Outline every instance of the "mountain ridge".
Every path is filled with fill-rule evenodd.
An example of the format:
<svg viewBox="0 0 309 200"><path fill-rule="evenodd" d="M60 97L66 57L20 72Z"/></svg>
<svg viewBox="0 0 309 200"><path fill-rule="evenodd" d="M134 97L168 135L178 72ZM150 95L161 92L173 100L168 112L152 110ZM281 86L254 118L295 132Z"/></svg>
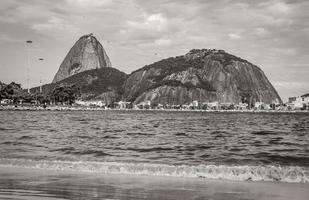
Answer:
<svg viewBox="0 0 309 200"><path fill-rule="evenodd" d="M174 105L189 104L193 101L197 101L202 103L207 102L234 103L234 104L245 103L263 102L268 104L275 103L282 103L281 98L262 70L257 66L244 59L228 53L223 50L209 49L192 49L186 54L174 57L166 58L140 68L132 72L128 75L120 71L114 71L113 77L118 77L117 87L110 91L110 95L114 96L113 100L117 101L122 100L129 101L135 104L151 101L154 104L167 104ZM113 88L114 82L105 81L99 79L109 79L109 77L101 73L110 73L110 70L99 70L104 69L111 68L111 64L107 55L103 47L92 33L81 37L70 50L60 66L52 83L71 84L77 84L79 87L84 88L90 85L89 90L82 90L81 97L83 99L99 98L100 94L104 93L103 88ZM94 84L88 82L100 82L100 87ZM89 94L90 90L93 94L86 98L84 94Z"/></svg>

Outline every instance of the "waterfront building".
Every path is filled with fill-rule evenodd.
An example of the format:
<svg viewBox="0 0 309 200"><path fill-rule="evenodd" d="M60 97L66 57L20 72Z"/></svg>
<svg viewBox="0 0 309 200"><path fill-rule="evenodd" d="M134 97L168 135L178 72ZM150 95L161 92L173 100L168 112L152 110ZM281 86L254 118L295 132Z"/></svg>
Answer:
<svg viewBox="0 0 309 200"><path fill-rule="evenodd" d="M259 110L263 110L264 108L264 103L262 102L255 102L254 107L255 109Z"/></svg>
<svg viewBox="0 0 309 200"><path fill-rule="evenodd" d="M11 99L2 99L0 103L3 104L12 104L13 102L13 100Z"/></svg>
<svg viewBox="0 0 309 200"><path fill-rule="evenodd" d="M236 105L236 109L239 110L244 110L248 109L248 104L246 103L238 103L240 104Z"/></svg>
<svg viewBox="0 0 309 200"><path fill-rule="evenodd" d="M294 103L292 102L296 101L296 97L289 97L288 102L289 103Z"/></svg>
<svg viewBox="0 0 309 200"><path fill-rule="evenodd" d="M218 109L219 107L219 103L220 102L217 101L213 102L207 103L207 106L211 109Z"/></svg>
<svg viewBox="0 0 309 200"><path fill-rule="evenodd" d="M122 109L126 109L130 108L131 102L120 101L115 104L117 104L117 108Z"/></svg>
<svg viewBox="0 0 309 200"><path fill-rule="evenodd" d="M192 102L192 105L194 109L197 109L199 106L199 104L197 100L196 100Z"/></svg>
<svg viewBox="0 0 309 200"><path fill-rule="evenodd" d="M106 103L101 100L92 100L88 101L84 100L86 101L82 100L77 100L74 102L78 105L87 106L92 106L105 107L106 105Z"/></svg>
<svg viewBox="0 0 309 200"><path fill-rule="evenodd" d="M289 104L293 110L294 109L298 110L301 109L307 109L308 111L309 103L309 97L307 96L302 96L300 97L290 97L289 100ZM291 103L290 101L291 99Z"/></svg>

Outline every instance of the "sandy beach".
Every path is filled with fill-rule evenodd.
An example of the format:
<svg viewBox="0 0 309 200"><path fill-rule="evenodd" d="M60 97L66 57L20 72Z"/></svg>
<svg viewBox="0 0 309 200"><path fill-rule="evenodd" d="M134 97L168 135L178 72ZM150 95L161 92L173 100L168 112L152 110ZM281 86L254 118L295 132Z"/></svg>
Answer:
<svg viewBox="0 0 309 200"><path fill-rule="evenodd" d="M264 200L268 199L281 200L289 199L298 200L306 200L309 196L309 184L265 182L248 182L186 178L157 177L145 176L111 175L105 174L85 173L70 171L61 171L13 168L8 168L0 167L0 199L171 199L183 200L196 199L227 199L231 200L250 199L255 199Z"/></svg>

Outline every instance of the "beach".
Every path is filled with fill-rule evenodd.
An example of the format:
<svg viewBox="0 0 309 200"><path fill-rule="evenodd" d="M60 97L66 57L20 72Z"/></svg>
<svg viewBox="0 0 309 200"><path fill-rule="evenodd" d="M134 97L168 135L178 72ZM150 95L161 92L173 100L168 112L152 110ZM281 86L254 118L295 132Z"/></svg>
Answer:
<svg viewBox="0 0 309 200"><path fill-rule="evenodd" d="M46 200L61 199L161 199L170 200L175 199L179 200L202 199L223 199L230 200L253 199L264 200L268 199L279 200L307 200L309 196L309 184L286 183L266 182L248 182L204 179L142 176L116 175L94 173L84 173L73 171L40 170L36 169L12 168L0 167L0 199L42 199Z"/></svg>
<svg viewBox="0 0 309 200"><path fill-rule="evenodd" d="M281 199L309 199L308 114L304 113L240 113L202 112L134 111L106 110L104 111L2 111L0 117L1 122L0 127L0 199L184 199Z"/></svg>

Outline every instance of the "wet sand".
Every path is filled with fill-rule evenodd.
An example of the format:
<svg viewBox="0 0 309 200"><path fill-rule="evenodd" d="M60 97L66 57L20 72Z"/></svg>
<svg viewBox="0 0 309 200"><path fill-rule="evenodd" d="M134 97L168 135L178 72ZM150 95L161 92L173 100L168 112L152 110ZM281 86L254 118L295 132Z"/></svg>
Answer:
<svg viewBox="0 0 309 200"><path fill-rule="evenodd" d="M239 200L246 199L256 199L263 200L269 199L282 200L286 199L301 200L307 200L309 197L309 184L282 183L270 182L243 182L219 180L214 180L190 178L154 177L146 176L110 175L106 174L84 173L69 171L61 171L43 170L0 167L0 199L46 199L50 200L57 199L164 199L168 200L213 199Z"/></svg>

